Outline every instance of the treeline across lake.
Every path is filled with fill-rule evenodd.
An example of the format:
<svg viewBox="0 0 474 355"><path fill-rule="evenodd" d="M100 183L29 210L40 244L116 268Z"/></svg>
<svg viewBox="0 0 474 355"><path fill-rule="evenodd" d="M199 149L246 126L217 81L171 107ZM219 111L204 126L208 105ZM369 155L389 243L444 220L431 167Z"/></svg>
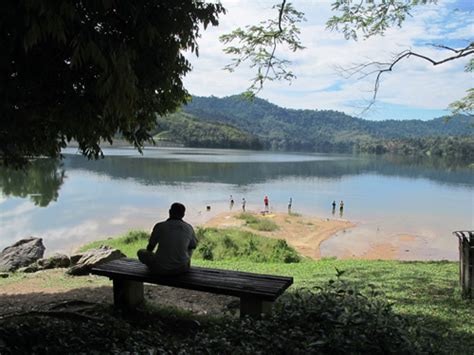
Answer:
<svg viewBox="0 0 474 355"><path fill-rule="evenodd" d="M191 147L258 149L286 151L295 151L380 154L389 153L405 155L420 155L454 157L472 161L474 148L474 118L467 116L456 116L447 121L442 117L428 121L414 120L399 120L371 121L353 117L340 112L328 110L302 110L286 109L257 98L250 101L239 96L232 96L223 98L209 97L196 97L180 111L172 115L157 118L157 128L154 133L157 141L172 141Z"/></svg>
<svg viewBox="0 0 474 355"><path fill-rule="evenodd" d="M358 153L383 154L388 153L406 155L422 155L438 157L454 157L474 162L474 138L460 136L458 137L439 137L417 138L382 140L375 140L361 141L355 144L354 151Z"/></svg>

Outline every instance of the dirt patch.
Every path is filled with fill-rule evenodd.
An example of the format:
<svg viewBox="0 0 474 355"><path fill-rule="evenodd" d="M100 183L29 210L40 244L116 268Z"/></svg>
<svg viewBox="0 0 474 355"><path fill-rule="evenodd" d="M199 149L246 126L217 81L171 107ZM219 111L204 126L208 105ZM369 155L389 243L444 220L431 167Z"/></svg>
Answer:
<svg viewBox="0 0 474 355"><path fill-rule="evenodd" d="M113 305L113 294L111 282L102 277L90 276L79 277L67 276L64 269L55 269L27 275L1 285L0 298L0 315L36 310L46 308L52 304L73 301L80 301L103 304ZM234 313L238 308L238 298L234 297L218 295L163 286L151 285L145 285L145 299L147 304L158 307L174 307L197 314L211 314L218 315L224 313Z"/></svg>
<svg viewBox="0 0 474 355"><path fill-rule="evenodd" d="M386 243L388 244L380 244L373 246L360 257L362 259L372 260L385 259L383 260L390 259L396 259L398 254L398 249L394 246L390 244Z"/></svg>
<svg viewBox="0 0 474 355"><path fill-rule="evenodd" d="M398 237L401 242L412 242L416 240L416 237L411 235L402 235Z"/></svg>

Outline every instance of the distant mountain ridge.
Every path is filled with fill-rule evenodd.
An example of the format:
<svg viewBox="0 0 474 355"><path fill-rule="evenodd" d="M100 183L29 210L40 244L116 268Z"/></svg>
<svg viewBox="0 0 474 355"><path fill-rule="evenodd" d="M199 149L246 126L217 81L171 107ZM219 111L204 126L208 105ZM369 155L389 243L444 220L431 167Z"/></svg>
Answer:
<svg viewBox="0 0 474 355"><path fill-rule="evenodd" d="M403 139L410 139L430 137L473 137L474 117L459 116L447 122L442 118L427 121L415 120L401 120L371 121L353 117L341 112L329 110L300 110L283 108L262 99L256 98L250 101L238 95L223 98L194 96L191 102L183 107L183 111L202 121L228 124L258 137L266 149L326 151L348 152L369 142Z"/></svg>

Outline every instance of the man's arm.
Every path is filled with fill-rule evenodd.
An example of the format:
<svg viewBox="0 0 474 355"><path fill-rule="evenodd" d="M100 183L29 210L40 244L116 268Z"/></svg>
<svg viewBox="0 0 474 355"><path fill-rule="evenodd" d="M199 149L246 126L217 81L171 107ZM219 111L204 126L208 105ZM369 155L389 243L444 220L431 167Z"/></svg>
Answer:
<svg viewBox="0 0 474 355"><path fill-rule="evenodd" d="M192 230L192 237L189 244L188 249L191 250L196 248L197 246L197 242L198 242L195 234L194 229L190 229Z"/></svg>
<svg viewBox="0 0 474 355"><path fill-rule="evenodd" d="M153 252L153 251L158 243L158 236L159 234L157 230L157 225L154 226L156 227L154 227L148 242L148 244L146 248L148 251Z"/></svg>

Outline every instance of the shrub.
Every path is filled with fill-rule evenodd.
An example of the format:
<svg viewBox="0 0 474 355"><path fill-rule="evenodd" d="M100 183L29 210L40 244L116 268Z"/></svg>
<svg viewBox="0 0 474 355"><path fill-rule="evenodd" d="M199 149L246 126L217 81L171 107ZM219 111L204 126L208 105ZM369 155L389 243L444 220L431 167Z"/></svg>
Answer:
<svg viewBox="0 0 474 355"><path fill-rule="evenodd" d="M259 262L269 262L286 263L299 262L300 258L296 251L284 241L277 240L256 235L250 232L236 229L220 229L210 228L199 231L202 235L198 244L198 248L195 257L207 260L233 260Z"/></svg>
<svg viewBox="0 0 474 355"><path fill-rule="evenodd" d="M294 249L289 246L285 240L278 239L274 245L273 248L271 257L272 261L278 262L291 263L296 263L300 261L300 257Z"/></svg>
<svg viewBox="0 0 474 355"><path fill-rule="evenodd" d="M248 213L241 213L237 218L245 220L247 226L248 226L253 229L260 231L274 231L279 229L278 225L274 222L268 219L260 218L252 214Z"/></svg>
<svg viewBox="0 0 474 355"><path fill-rule="evenodd" d="M123 238L123 243L126 244L131 244L135 242L143 240L144 241L148 240L148 239L150 235L144 231L136 230L130 230Z"/></svg>
<svg viewBox="0 0 474 355"><path fill-rule="evenodd" d="M412 323L408 319L394 313L392 306L386 299L375 292L363 294L339 280L330 282L319 290L305 290L289 294L276 304L272 315L258 320L250 318L238 319L226 319L224 324L217 324L197 334L186 343L180 343L180 347L192 353L222 353L245 354L262 353L287 354L324 354L333 353L338 354L353 353L382 354L417 353L430 353L434 351L422 328ZM271 351L268 345L271 338Z"/></svg>
<svg viewBox="0 0 474 355"><path fill-rule="evenodd" d="M213 251L214 247L214 243L213 242L208 240L204 240L198 244L198 246L196 250L197 256L205 260L212 260L214 259L214 255Z"/></svg>
<svg viewBox="0 0 474 355"><path fill-rule="evenodd" d="M249 227L259 231L274 231L279 229L278 225L274 222L270 220L266 219L260 219L257 223L253 223L249 224Z"/></svg>
<svg viewBox="0 0 474 355"><path fill-rule="evenodd" d="M246 223L248 224L253 223L257 223L259 219L254 215L250 213L242 213L238 215L237 218L245 220Z"/></svg>
<svg viewBox="0 0 474 355"><path fill-rule="evenodd" d="M256 243L255 239L251 236L245 239L242 255L246 255L249 256L253 254L258 250L257 245L257 241Z"/></svg>
<svg viewBox="0 0 474 355"><path fill-rule="evenodd" d="M197 227L196 232L196 237L200 243L202 241L205 239L205 233L206 229L201 227Z"/></svg>

